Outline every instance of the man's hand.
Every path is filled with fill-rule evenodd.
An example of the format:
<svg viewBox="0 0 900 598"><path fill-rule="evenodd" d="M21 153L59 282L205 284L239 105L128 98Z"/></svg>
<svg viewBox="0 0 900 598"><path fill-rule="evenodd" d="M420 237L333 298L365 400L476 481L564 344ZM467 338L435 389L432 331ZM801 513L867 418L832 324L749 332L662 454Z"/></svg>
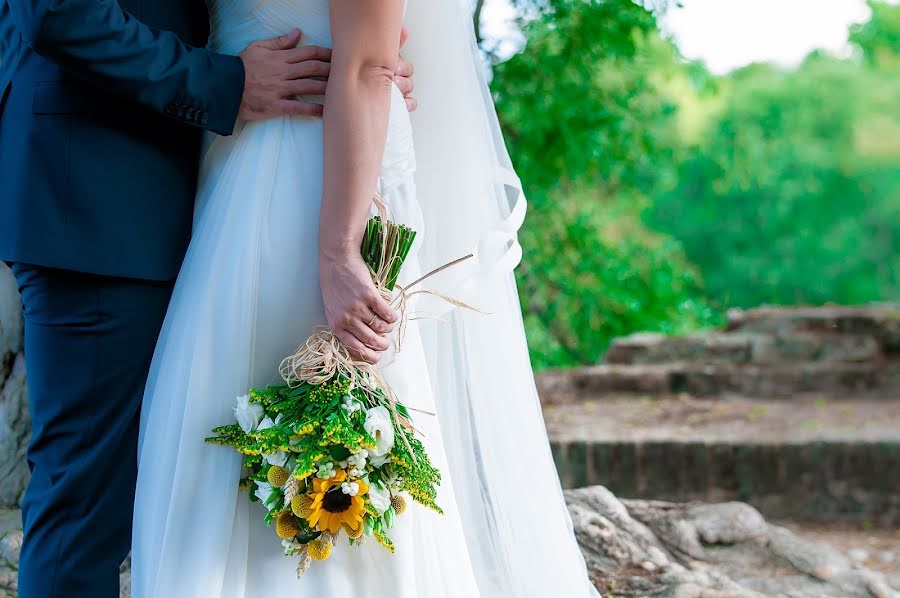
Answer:
<svg viewBox="0 0 900 598"><path fill-rule="evenodd" d="M354 357L376 364L390 345L385 335L391 332L398 318L396 312L381 296L373 283L369 269L358 252L354 254L331 257L327 254L321 256L319 262L319 275L327 323L334 334Z"/></svg>
<svg viewBox="0 0 900 598"><path fill-rule="evenodd" d="M238 117L245 120L260 120L280 116L322 116L322 105L295 99L301 95L324 95L330 70L331 50L315 46L296 47L302 34L297 28L288 34L271 39L250 44L239 56L243 62L245 70L245 85Z"/></svg>
<svg viewBox="0 0 900 598"><path fill-rule="evenodd" d="M395 83L401 91L406 102L407 108L411 112L415 110L417 106L417 100L411 95L414 87L412 79L413 72L413 68L412 64L405 60L401 54L398 59L398 63L395 69L394 78ZM408 38L408 31L404 26L401 30L400 46L401 50Z"/></svg>

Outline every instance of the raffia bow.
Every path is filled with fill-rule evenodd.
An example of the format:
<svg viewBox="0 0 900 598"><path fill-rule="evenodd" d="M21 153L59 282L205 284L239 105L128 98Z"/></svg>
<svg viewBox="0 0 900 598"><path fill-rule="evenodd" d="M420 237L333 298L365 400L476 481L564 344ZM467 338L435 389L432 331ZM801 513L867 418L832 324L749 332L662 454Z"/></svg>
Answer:
<svg viewBox="0 0 900 598"><path fill-rule="evenodd" d="M351 388L358 388L368 397L372 406L380 404L383 396L392 402L398 401L377 365L354 358L328 327L320 326L292 355L284 359L280 366L280 374L288 385L295 386L304 382L315 385L323 384L337 375L347 378L351 383ZM374 274L375 284L379 291L399 314L398 334L395 340L395 349L399 350L405 327L410 318L407 308L409 300L418 293L436 296L458 307L475 310L476 309L454 298L429 290L412 291L413 287L444 270L472 258L474 254L469 254L434 269L408 285L399 288L400 292L391 300L392 292L386 289L380 272Z"/></svg>

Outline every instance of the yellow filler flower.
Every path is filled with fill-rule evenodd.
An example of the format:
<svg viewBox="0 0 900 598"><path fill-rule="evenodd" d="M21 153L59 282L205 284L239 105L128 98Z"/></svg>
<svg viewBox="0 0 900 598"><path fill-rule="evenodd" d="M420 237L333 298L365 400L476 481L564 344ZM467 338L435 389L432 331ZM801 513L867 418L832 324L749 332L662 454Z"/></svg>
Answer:
<svg viewBox="0 0 900 598"><path fill-rule="evenodd" d="M313 492L309 495L313 498L308 519L309 526L336 533L340 532L342 524L346 524L351 530L358 530L362 524L363 518L365 512L363 496L368 492L368 485L363 480L356 480L347 483L346 471L340 470L330 479L315 478L313 482Z"/></svg>

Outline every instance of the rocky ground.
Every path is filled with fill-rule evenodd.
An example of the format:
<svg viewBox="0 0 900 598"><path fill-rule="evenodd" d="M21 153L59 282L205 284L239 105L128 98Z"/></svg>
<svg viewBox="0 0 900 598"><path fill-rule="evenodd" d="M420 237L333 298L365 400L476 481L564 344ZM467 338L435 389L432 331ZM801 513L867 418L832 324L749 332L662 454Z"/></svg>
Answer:
<svg viewBox="0 0 900 598"><path fill-rule="evenodd" d="M587 560L590 577L604 597L689 598L897 598L900 594L900 535L847 528L809 527L790 523L789 527L770 524L751 506L735 502L712 504L677 504L658 501L620 500L601 485L565 492L578 540ZM18 548L21 541L17 510L0 511L0 597L15 597L15 575ZM127 566L123 567L121 597L130 596Z"/></svg>
<svg viewBox="0 0 900 598"><path fill-rule="evenodd" d="M777 524L812 542L832 545L852 561L870 569L884 573L895 583L900 582L900 528L877 528L865 523L861 524L845 523L805 523L794 521L778 521Z"/></svg>
<svg viewBox="0 0 900 598"><path fill-rule="evenodd" d="M602 485L567 491L566 495L578 539L586 558L592 579L604 596L638 596L648 598L853 598L857 597L894 598L900 596L900 578L896 571L880 572L865 567L835 547L767 522L755 509L743 503L678 504L659 501L619 500Z"/></svg>

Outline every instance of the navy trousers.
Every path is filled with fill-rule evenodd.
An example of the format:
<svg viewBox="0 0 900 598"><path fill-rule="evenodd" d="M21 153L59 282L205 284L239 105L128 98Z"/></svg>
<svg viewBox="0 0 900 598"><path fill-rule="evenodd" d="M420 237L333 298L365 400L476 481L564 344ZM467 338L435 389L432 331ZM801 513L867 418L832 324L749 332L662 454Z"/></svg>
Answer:
<svg viewBox="0 0 900 598"><path fill-rule="evenodd" d="M172 290L172 283L149 282L77 273L19 264L12 265L24 304L26 362L33 433L27 456L32 475L23 500L24 538L19 561L19 594L20 598L117 598L119 590L118 569L130 549L137 460L137 441L141 402L150 362Z"/></svg>

